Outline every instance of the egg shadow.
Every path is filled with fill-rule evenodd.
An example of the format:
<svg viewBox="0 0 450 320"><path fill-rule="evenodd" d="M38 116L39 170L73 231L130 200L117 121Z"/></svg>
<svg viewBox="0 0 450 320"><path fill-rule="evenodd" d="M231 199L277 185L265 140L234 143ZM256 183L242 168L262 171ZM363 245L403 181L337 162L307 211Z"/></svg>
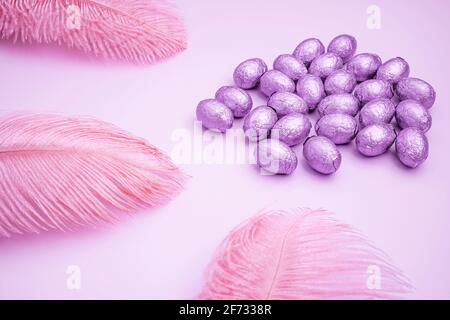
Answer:
<svg viewBox="0 0 450 320"><path fill-rule="evenodd" d="M307 163L305 159L301 158L303 159L299 160L299 163L305 172L322 180L327 181L334 179L336 174L338 174L339 170L336 172L332 174L323 174L316 171Z"/></svg>
<svg viewBox="0 0 450 320"><path fill-rule="evenodd" d="M356 146L353 146L352 150L350 151L352 155L356 158L361 159L366 162L370 161L373 162L381 161L381 159L390 159L390 160L392 164L395 168L403 171L404 172L411 172L418 171L418 168L411 168L404 165L401 162L398 158L395 149L395 145L392 145L389 149L389 150L382 154L377 156L372 157L366 156L362 154L357 150Z"/></svg>
<svg viewBox="0 0 450 320"><path fill-rule="evenodd" d="M382 158L387 156L388 151L380 155L371 157L372 156L366 156L359 152L355 144L356 143L351 143L352 148L351 148L350 152L352 155L353 156L358 159L362 159L364 161L371 161L375 162Z"/></svg>
<svg viewBox="0 0 450 320"><path fill-rule="evenodd" d="M268 97L263 93L260 90L259 86L255 88L246 91L251 95L253 102L253 106L252 110L257 107L260 106L267 106L267 103L270 97Z"/></svg>
<svg viewBox="0 0 450 320"><path fill-rule="evenodd" d="M282 174L274 174L262 168L261 168L256 164L248 164L253 167L252 170L259 176L264 178L265 179L280 180L284 180L291 179L294 175L295 171L291 174L290 175Z"/></svg>
<svg viewBox="0 0 450 320"><path fill-rule="evenodd" d="M388 153L387 151L388 156L392 159L393 165L394 165L396 169L403 170L401 171L406 172L409 174L414 174L415 172L419 172L421 167L420 164L418 167L414 168L408 167L401 163L395 151L395 148L391 148Z"/></svg>

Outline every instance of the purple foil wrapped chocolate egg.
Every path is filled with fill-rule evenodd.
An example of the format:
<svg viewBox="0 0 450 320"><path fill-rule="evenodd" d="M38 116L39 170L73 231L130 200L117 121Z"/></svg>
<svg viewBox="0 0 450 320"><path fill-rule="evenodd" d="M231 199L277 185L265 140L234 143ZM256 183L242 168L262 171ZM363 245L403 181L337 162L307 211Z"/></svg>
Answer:
<svg viewBox="0 0 450 320"><path fill-rule="evenodd" d="M338 113L343 114L347 114L351 116L356 116L360 108L360 103L358 99L354 95L350 94L342 93L344 94L338 94L330 95L326 97L319 103L318 108L318 112L321 117L327 114L333 114Z"/></svg>
<svg viewBox="0 0 450 320"><path fill-rule="evenodd" d="M416 128L406 128L399 133L396 142L396 150L397 156L402 163L406 166L411 168L415 168L425 161L427 159L429 151L429 146L428 141L424 133Z"/></svg>
<svg viewBox="0 0 450 320"><path fill-rule="evenodd" d="M392 145L396 138L396 134L392 125L388 124L381 123L379 124L373 124L366 127L360 130L356 137L356 146L358 151L365 156L372 157L380 155L386 152Z"/></svg>
<svg viewBox="0 0 450 320"><path fill-rule="evenodd" d="M257 165L261 168L273 174L282 175L288 175L292 173L296 168L298 162L296 154L284 143L278 140L272 139L268 139L258 143L257 150Z"/></svg>
<svg viewBox="0 0 450 320"><path fill-rule="evenodd" d="M305 101L295 93L285 92L277 92L272 95L267 103L269 107L273 108L276 112L279 117L282 117L289 114L294 113L308 113L308 107Z"/></svg>
<svg viewBox="0 0 450 320"><path fill-rule="evenodd" d="M319 119L319 120L316 124L315 128L317 135L326 137L330 139L333 143L338 144L346 144L351 142L354 138L358 130L358 126L355 118L346 114L328 114Z"/></svg>
<svg viewBox="0 0 450 320"><path fill-rule="evenodd" d="M232 127L233 121L233 113L227 106L220 102L214 99L208 99L200 102L197 107L196 114L198 121L201 121L203 126L208 129L214 129L223 132Z"/></svg>
<svg viewBox="0 0 450 320"><path fill-rule="evenodd" d="M417 78L403 78L397 83L395 87L395 91L399 99L402 100L410 99L415 100L419 102L428 109L432 107L435 101L436 97L435 91L431 85L425 81Z"/></svg>
<svg viewBox="0 0 450 320"><path fill-rule="evenodd" d="M239 64L234 71L233 77L235 84L239 87L243 89L251 89L257 86L261 77L268 69L266 63L262 59L258 58L252 58L254 59L249 59Z"/></svg>
<svg viewBox="0 0 450 320"><path fill-rule="evenodd" d="M310 38L301 42L294 50L293 55L307 66L317 57L321 55L325 52L325 47L319 39L314 38Z"/></svg>
<svg viewBox="0 0 450 320"><path fill-rule="evenodd" d="M418 129L423 132L427 132L430 128L432 124L432 119L427 109L418 102L414 100L402 100L397 106L395 114L397 122L400 128L405 129L403 128L413 127Z"/></svg>
<svg viewBox="0 0 450 320"><path fill-rule="evenodd" d="M244 119L243 128L247 137L252 141L257 141L262 140L268 137L270 131L276 123L278 119L276 112L271 108L267 106L261 106L252 110Z"/></svg>
<svg viewBox="0 0 450 320"><path fill-rule="evenodd" d="M340 57L333 53L329 52L319 56L312 61L308 69L309 73L318 76L323 79L327 78L331 73L342 68L344 63Z"/></svg>
<svg viewBox="0 0 450 320"><path fill-rule="evenodd" d="M327 51L335 54L342 59L344 63L348 61L355 54L357 47L357 41L352 35L343 34L334 38L330 43L328 47Z"/></svg>
<svg viewBox="0 0 450 320"><path fill-rule="evenodd" d="M277 92L295 92L295 84L293 80L283 73L277 70L270 70L265 73L260 79L260 89L265 95L269 97L273 94Z"/></svg>
<svg viewBox="0 0 450 320"><path fill-rule="evenodd" d="M298 80L307 73L307 69L304 64L292 55L288 54L279 55L275 60L273 64L273 68L283 73L293 80Z"/></svg>
<svg viewBox="0 0 450 320"><path fill-rule="evenodd" d="M347 93L351 93L355 87L357 83L356 79L353 73L351 73L343 69L337 70L330 74L325 81L324 86L326 93L330 95L333 94Z"/></svg>
<svg viewBox="0 0 450 320"><path fill-rule="evenodd" d="M215 95L215 99L223 103L232 111L235 118L240 118L245 116L252 109L253 103L251 96L244 90L240 88L229 86L223 86L217 91Z"/></svg>
<svg viewBox="0 0 450 320"><path fill-rule="evenodd" d="M271 132L271 138L280 140L289 146L294 146L299 144L303 142L308 136L312 127L311 122L307 116L303 114L297 113L292 113L281 118L274 126Z"/></svg>
<svg viewBox="0 0 450 320"><path fill-rule="evenodd" d="M355 91L354 89L354 94L363 105L371 101L376 99L381 98L391 99L393 96L393 92L391 84L383 80L373 79L362 82L356 86Z"/></svg>
<svg viewBox="0 0 450 320"><path fill-rule="evenodd" d="M372 78L376 75L378 69L382 63L381 59L378 55L369 53L361 53L351 58L345 66L346 70L353 73L355 76L357 81L360 82L365 81Z"/></svg>
<svg viewBox="0 0 450 320"><path fill-rule="evenodd" d="M331 174L337 171L340 167L342 158L341 154L334 143L329 139L325 137L321 136L309 137L304 144L303 149L303 155L307 163L311 168L320 173L325 174Z"/></svg>
<svg viewBox="0 0 450 320"><path fill-rule="evenodd" d="M308 74L298 80L296 87L297 94L305 101L307 105L310 110L314 110L319 102L326 96L322 80L317 76Z"/></svg>
<svg viewBox="0 0 450 320"><path fill-rule="evenodd" d="M384 80L392 84L396 83L401 79L408 77L410 72L410 68L408 64L404 59L400 57L396 57L389 60L382 64L379 68L377 72L376 79Z"/></svg>
<svg viewBox="0 0 450 320"><path fill-rule="evenodd" d="M390 123L394 116L395 112L395 106L391 99L381 98L370 101L364 105L360 112L359 117L360 123L362 127L365 127L372 124L383 123Z"/></svg>

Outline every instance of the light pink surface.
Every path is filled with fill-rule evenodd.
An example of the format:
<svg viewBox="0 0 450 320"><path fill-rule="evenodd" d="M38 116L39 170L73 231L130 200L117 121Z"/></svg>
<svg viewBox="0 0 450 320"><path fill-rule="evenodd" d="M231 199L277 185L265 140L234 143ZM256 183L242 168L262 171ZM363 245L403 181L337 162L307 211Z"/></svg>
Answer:
<svg viewBox="0 0 450 320"><path fill-rule="evenodd" d="M411 64L411 74L429 81L437 91L437 100L432 112L434 125L428 134L431 156L418 170L406 170L391 153L375 159L361 158L352 146L342 148L343 162L339 172L332 177L322 177L307 169L302 160L295 174L287 178L262 176L250 165L184 165L183 169L192 176L185 191L167 206L126 219L119 224L73 234L52 234L0 240L0 298L144 298L163 299L192 298L199 293L204 270L217 246L230 230L264 206L289 208L299 206L322 207L337 213L337 217L359 228L403 270L416 288L413 298L450 298L450 175L449 166L450 110L447 105L450 100L448 54L450 46L447 40L450 23L447 16L449 5L447 1L375 1L381 9L382 27L379 31L366 28L366 9L373 1L270 1L184 1L178 1L186 19L189 36L189 49L173 59L153 67L133 66L102 62L65 50L0 42L0 108L2 112L17 110L55 111L67 114L86 114L101 118L147 139L169 153L174 145L170 135L181 127L192 131L194 111L199 100L213 96L218 86L231 83L233 68L244 59L258 55L269 63L280 53L291 52L302 39L315 35L328 43L336 34L348 32L359 40L359 52L378 52L384 60L396 56L403 56ZM66 269L70 264L81 267L81 290L66 289ZM263 102L260 95L253 95L258 104Z"/></svg>

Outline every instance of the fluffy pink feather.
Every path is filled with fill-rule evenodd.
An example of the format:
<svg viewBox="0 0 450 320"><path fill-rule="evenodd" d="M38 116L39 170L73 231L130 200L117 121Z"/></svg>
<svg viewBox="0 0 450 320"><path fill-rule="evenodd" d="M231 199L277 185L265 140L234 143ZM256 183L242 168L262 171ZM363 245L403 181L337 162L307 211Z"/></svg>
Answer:
<svg viewBox="0 0 450 320"><path fill-rule="evenodd" d="M204 287L200 296L201 299L348 299L394 298L409 291L410 286L400 271L388 262L384 254L369 243L351 227L336 220L328 212L303 209L296 209L289 211L268 211L251 218L229 234L217 251L207 271ZM370 285L371 277L367 270L379 270L379 287Z"/></svg>
<svg viewBox="0 0 450 320"><path fill-rule="evenodd" d="M15 41L65 44L71 48L76 48L100 56L136 62L151 63L173 55L186 48L186 36L184 27L180 17L175 11L172 4L166 0L17 0L1 0L0 5L0 34L2 38L11 38Z"/></svg>
<svg viewBox="0 0 450 320"><path fill-rule="evenodd" d="M170 161L167 157L156 148L145 141L104 122L88 118L65 117L56 115L44 115L22 114L0 118L0 236L9 236L14 233L25 233L51 229L70 230L81 226L94 225L103 221L110 222L116 219L118 211L131 212L141 208L163 204L180 191L185 176Z"/></svg>

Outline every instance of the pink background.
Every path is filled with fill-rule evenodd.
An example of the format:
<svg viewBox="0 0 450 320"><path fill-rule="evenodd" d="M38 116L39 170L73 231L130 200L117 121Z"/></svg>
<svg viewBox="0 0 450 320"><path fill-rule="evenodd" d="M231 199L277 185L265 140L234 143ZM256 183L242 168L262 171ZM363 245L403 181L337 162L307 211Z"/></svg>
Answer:
<svg viewBox="0 0 450 320"><path fill-rule="evenodd" d="M416 288L412 298L450 298L450 164L449 51L448 32L450 28L448 1L288 1L224 1L184 0L178 2L189 32L189 49L176 57L156 66L137 66L99 61L81 54L55 48L12 44L0 41L0 108L2 113L18 110L53 111L65 114L91 115L110 122L147 139L169 153L175 144L171 139L172 132L181 127L192 131L195 108L199 100L211 97L219 86L230 83L233 68L244 59L257 56L271 63L278 54L292 51L302 39L316 35L326 43L339 33L351 33L359 40L359 52L377 52L384 60L400 55L410 62L413 75L429 81L437 91L437 100L432 112L434 125L428 134L431 150L429 160L416 170L406 170L391 152L375 159L361 158L352 145L342 148L343 162L340 171L332 177L320 176L307 169L302 160L294 175L287 177L263 177L249 165L224 165L186 164L181 167L192 176L181 195L165 207L140 213L114 226L103 226L93 230L62 234L57 233L0 239L0 298L137 298L166 299L193 298L199 292L203 271L219 241L236 225L263 207L286 208L298 206L327 209L335 212L339 218L359 228L405 272ZM81 269L81 290L66 289L66 267L77 264ZM381 9L381 30L370 30L366 27L367 7L376 3ZM257 105L264 102L259 95L253 95Z"/></svg>

